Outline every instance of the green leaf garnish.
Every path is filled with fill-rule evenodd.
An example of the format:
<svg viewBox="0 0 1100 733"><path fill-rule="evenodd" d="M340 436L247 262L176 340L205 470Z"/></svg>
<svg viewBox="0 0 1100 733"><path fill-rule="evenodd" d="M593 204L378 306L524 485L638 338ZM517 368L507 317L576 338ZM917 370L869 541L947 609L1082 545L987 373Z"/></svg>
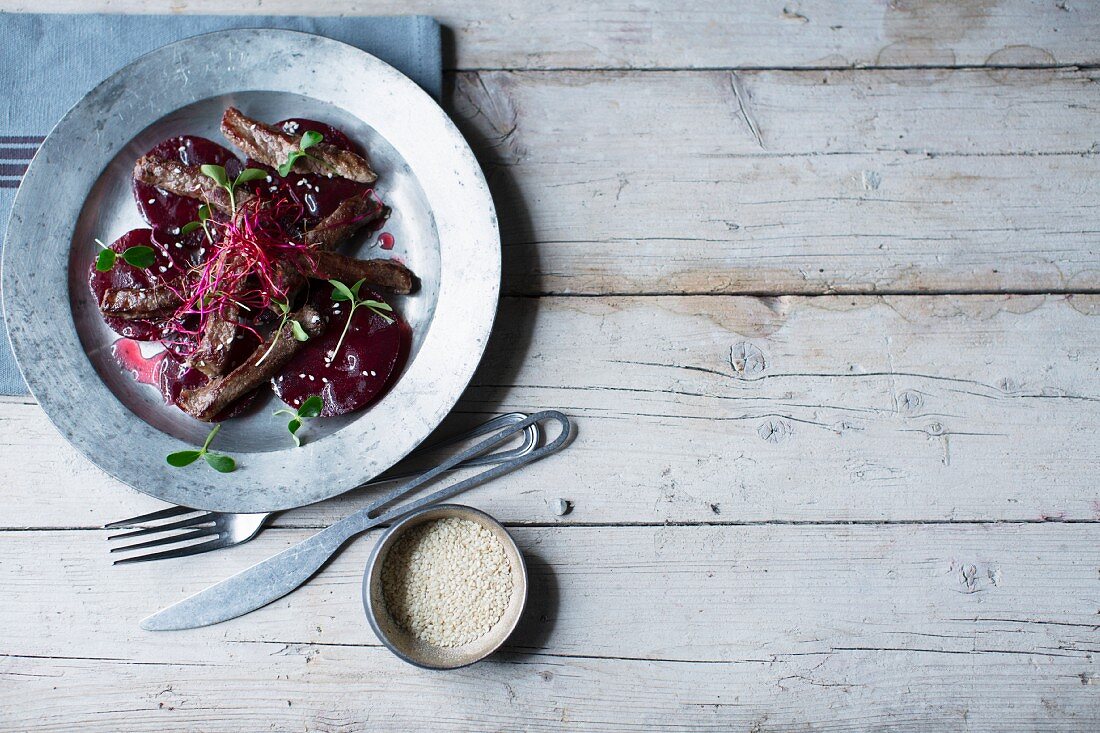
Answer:
<svg viewBox="0 0 1100 733"><path fill-rule="evenodd" d="M355 293L346 285L342 282L337 280L328 280L334 286L334 291L332 295L332 300L337 301L353 301L355 298Z"/></svg>
<svg viewBox="0 0 1100 733"><path fill-rule="evenodd" d="M237 177L233 183L234 188L244 183L267 178L268 173L262 169L250 168L244 170Z"/></svg>
<svg viewBox="0 0 1100 733"><path fill-rule="evenodd" d="M299 143L299 149L291 152L286 160L283 164L279 165L277 169L281 177L285 178L289 175L297 161L301 158L308 158L327 168L334 173L336 172L331 165L324 161L306 152L310 148L322 142L324 137L321 134L314 131L307 131L301 137Z"/></svg>
<svg viewBox="0 0 1100 733"><path fill-rule="evenodd" d="M324 406L323 400L320 395L312 395L304 401L298 409L297 413L299 417L308 418L314 418L319 416Z"/></svg>
<svg viewBox="0 0 1100 733"><path fill-rule="evenodd" d="M299 148L301 151L305 151L309 148L323 141L323 136L319 133L315 131L307 131L302 136L299 144Z"/></svg>
<svg viewBox="0 0 1100 733"><path fill-rule="evenodd" d="M200 166L200 171L205 175L213 179L220 187L228 188L229 184L228 178L226 170L223 166L210 164L205 164Z"/></svg>
<svg viewBox="0 0 1100 733"><path fill-rule="evenodd" d="M222 424L216 424L208 434L201 449L197 450L190 449L169 454L166 458L166 462L173 467L184 467L193 463L202 457L210 467L219 472L224 473L233 472L236 468L236 462L232 457L223 454L210 452L209 447L214 437L220 430Z"/></svg>
<svg viewBox="0 0 1100 733"><path fill-rule="evenodd" d="M95 267L98 272L106 272L112 269L116 259L116 253L110 249L103 249L97 254Z"/></svg>
<svg viewBox="0 0 1100 733"><path fill-rule="evenodd" d="M301 447L301 440L297 433L297 431L301 428L302 424L301 420L297 418L292 418L288 424L288 430L297 447Z"/></svg>
<svg viewBox="0 0 1100 733"><path fill-rule="evenodd" d="M128 248L121 253L122 259L133 267L144 269L151 267L155 260L155 253L151 247L140 245ZM106 272L111 270L116 262L119 255L100 240L94 240L102 249L97 255L94 268L99 272Z"/></svg>
<svg viewBox="0 0 1100 733"><path fill-rule="evenodd" d="M167 463L175 467L184 467L196 461L203 453L197 450L187 450L169 454L166 458Z"/></svg>
<svg viewBox="0 0 1100 733"><path fill-rule="evenodd" d="M197 212L198 220L190 222L181 227L180 234L184 236L201 227L203 228L211 242L214 242L207 227L207 223L211 217L211 211L209 205L204 204L199 206Z"/></svg>
<svg viewBox="0 0 1100 733"><path fill-rule="evenodd" d="M272 303L282 316L279 324L275 331L269 347L256 363L257 366L263 362L271 352L278 341L280 335L288 320L290 320L293 337L298 341L304 342L309 340L309 335L304 329L299 322L290 318L290 308L289 301L281 301L273 300Z"/></svg>
<svg viewBox="0 0 1100 733"><path fill-rule="evenodd" d="M236 203L235 190L240 184L262 178L266 178L268 174L264 170L252 168L243 170L234 180L230 180L224 166L206 164L199 167L201 172L215 181L215 183L226 190L230 199L231 214L236 214ZM205 221L202 217L200 209L200 220ZM207 211L209 219L209 208Z"/></svg>
<svg viewBox="0 0 1100 733"><path fill-rule="evenodd" d="M132 266L142 269L146 269L152 266L155 260L155 254L153 248L146 246L135 246L127 249L122 253L122 259Z"/></svg>
<svg viewBox="0 0 1100 733"><path fill-rule="evenodd" d="M324 405L322 397L318 395L311 395L295 411L285 408L274 411L273 415L277 416L283 414L292 416L287 427L297 447L301 447L301 440L296 432L302 427L303 420L318 417L322 412Z"/></svg>
<svg viewBox="0 0 1100 733"><path fill-rule="evenodd" d="M394 319L386 314L386 312L393 312L393 308L384 302L371 299L359 299L359 291L366 279L361 279L350 287L338 280L330 279L329 283L334 287L331 297L334 302L350 302L351 306L345 326L329 361L333 361L338 353L347 334L356 309L361 306L366 307L389 323L393 323Z"/></svg>
<svg viewBox="0 0 1100 733"><path fill-rule="evenodd" d="M220 473L229 473L236 470L236 462L232 457L222 454L205 453L203 457L209 466Z"/></svg>

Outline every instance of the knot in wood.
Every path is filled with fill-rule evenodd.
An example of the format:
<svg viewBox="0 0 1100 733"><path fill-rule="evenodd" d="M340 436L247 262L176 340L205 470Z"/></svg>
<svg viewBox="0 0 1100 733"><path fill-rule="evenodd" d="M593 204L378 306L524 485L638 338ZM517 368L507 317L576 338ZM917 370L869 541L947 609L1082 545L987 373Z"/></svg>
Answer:
<svg viewBox="0 0 1100 733"><path fill-rule="evenodd" d="M897 398L897 404L899 412L907 412L911 413L917 411L923 404L923 398L920 392L908 389L901 392Z"/></svg>
<svg viewBox="0 0 1100 733"><path fill-rule="evenodd" d="M784 420L776 419L772 419L761 424L758 429L758 434L763 440L774 443L779 443L785 440L790 436L792 429L790 423Z"/></svg>
<svg viewBox="0 0 1100 733"><path fill-rule="evenodd" d="M731 349L730 362L734 372L734 376L740 379L745 379L763 373L767 366L765 357L761 350L753 344L748 342L740 342L733 345Z"/></svg>

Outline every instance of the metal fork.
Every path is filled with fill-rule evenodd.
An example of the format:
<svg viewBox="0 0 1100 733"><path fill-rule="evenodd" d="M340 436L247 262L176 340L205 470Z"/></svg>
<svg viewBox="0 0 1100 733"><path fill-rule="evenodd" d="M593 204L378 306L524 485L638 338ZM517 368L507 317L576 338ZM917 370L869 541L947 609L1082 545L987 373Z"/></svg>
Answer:
<svg viewBox="0 0 1100 733"><path fill-rule="evenodd" d="M186 507L176 506L104 525L106 529L127 528L152 522L195 514L176 521L109 536L108 540L139 537L164 533L172 533L165 536L111 548L111 553L158 547L210 537L207 541L176 548L127 557L113 561L116 565L189 556L241 544L254 538L276 512L246 514L198 510ZM535 423L524 428L522 444L515 448L478 455L454 466L452 470L470 467L497 464L529 454L541 444L541 428ZM415 451L409 455L409 459L524 421L528 415L521 413L509 413L492 419L474 428ZM357 488L408 478L417 475L419 471L395 473L387 473Z"/></svg>

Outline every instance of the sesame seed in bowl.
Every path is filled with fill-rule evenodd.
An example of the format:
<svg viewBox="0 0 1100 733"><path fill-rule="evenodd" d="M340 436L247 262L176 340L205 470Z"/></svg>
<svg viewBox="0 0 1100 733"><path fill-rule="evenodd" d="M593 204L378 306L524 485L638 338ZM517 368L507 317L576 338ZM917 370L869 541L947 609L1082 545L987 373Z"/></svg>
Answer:
<svg viewBox="0 0 1100 733"><path fill-rule="evenodd" d="M411 514L387 530L372 553L364 579L364 603L369 621L378 638L395 654L414 665L432 669L453 669L479 661L500 647L516 627L526 601L527 581L524 559L506 529L482 511L459 505L440 505L425 508Z"/></svg>

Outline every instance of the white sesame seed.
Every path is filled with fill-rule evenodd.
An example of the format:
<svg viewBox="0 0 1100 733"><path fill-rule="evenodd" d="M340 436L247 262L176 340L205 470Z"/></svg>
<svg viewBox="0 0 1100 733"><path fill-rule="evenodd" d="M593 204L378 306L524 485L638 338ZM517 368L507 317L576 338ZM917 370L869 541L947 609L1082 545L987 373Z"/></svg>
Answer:
<svg viewBox="0 0 1100 733"><path fill-rule="evenodd" d="M153 205L151 204L155 204L156 201L155 198L152 198L148 200L148 204Z"/></svg>
<svg viewBox="0 0 1100 733"><path fill-rule="evenodd" d="M303 373L301 373L297 376L300 378L304 378L303 379L307 376Z"/></svg>

